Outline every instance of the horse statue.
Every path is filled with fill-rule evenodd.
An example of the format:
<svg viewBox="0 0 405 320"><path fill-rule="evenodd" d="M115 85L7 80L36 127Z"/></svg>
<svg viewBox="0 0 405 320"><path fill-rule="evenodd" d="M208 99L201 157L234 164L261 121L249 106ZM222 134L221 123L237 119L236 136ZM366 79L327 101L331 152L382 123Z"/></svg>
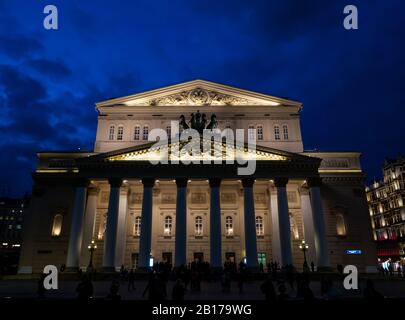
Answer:
<svg viewBox="0 0 405 320"><path fill-rule="evenodd" d="M186 124L185 116L183 115L181 115L179 119L179 124L184 130L189 129L189 127L187 123Z"/></svg>
<svg viewBox="0 0 405 320"><path fill-rule="evenodd" d="M218 124L217 119L216 121L216 116L217 115L213 114L212 113L210 122L207 126L206 129L212 130L216 128L217 128Z"/></svg>

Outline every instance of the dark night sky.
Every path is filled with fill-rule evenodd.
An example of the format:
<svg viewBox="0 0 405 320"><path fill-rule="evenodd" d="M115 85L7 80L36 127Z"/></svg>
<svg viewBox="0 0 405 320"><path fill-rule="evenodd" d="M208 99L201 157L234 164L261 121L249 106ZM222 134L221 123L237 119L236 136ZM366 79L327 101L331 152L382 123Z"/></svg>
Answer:
<svg viewBox="0 0 405 320"><path fill-rule="evenodd" d="M363 153L362 164L370 179L380 176L381 165L385 157L394 157L400 152L405 153L403 139L405 104L403 89L405 79L405 2L399 0L375 1L304 1L188 0L146 1L80 1L0 0L0 139L0 194L19 195L31 189L30 173L35 167L36 151L92 149L95 136L96 122L95 102L112 97L124 95L199 78L278 96L286 96L303 102L302 126L305 149L326 150L357 150ZM348 4L356 4L359 12L359 30L349 32L343 28L343 7ZM48 31L43 28L43 7L48 4L55 4L59 11L59 31Z"/></svg>

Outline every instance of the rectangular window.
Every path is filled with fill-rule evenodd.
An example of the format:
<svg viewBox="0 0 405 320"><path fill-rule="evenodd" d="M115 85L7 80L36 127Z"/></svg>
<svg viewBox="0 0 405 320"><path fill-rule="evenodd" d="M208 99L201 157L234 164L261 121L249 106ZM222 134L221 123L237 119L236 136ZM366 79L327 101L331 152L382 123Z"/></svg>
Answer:
<svg viewBox="0 0 405 320"><path fill-rule="evenodd" d="M123 140L123 126L119 126L118 129L117 136L117 140Z"/></svg>
<svg viewBox="0 0 405 320"><path fill-rule="evenodd" d="M255 126L251 125L249 125L248 130L248 140L252 140L251 141L255 140Z"/></svg>
<svg viewBox="0 0 405 320"><path fill-rule="evenodd" d="M280 140L280 130L279 126L275 126L274 128L274 132L275 140Z"/></svg>
<svg viewBox="0 0 405 320"><path fill-rule="evenodd" d="M288 126L287 125L283 125L283 136L284 140L288 140L289 138L288 130Z"/></svg>
<svg viewBox="0 0 405 320"><path fill-rule="evenodd" d="M135 126L134 131L134 140L140 140L140 128L139 126Z"/></svg>
<svg viewBox="0 0 405 320"><path fill-rule="evenodd" d="M109 140L114 140L115 131L115 127L114 126L110 126L109 131Z"/></svg>
<svg viewBox="0 0 405 320"><path fill-rule="evenodd" d="M148 140L149 127L148 126L144 126L143 129L143 140Z"/></svg>
<svg viewBox="0 0 405 320"><path fill-rule="evenodd" d="M257 139L259 140L263 140L263 128L262 126L258 126L257 129Z"/></svg>
<svg viewBox="0 0 405 320"><path fill-rule="evenodd" d="M167 126L166 128L167 138L170 139L171 135L171 126Z"/></svg>

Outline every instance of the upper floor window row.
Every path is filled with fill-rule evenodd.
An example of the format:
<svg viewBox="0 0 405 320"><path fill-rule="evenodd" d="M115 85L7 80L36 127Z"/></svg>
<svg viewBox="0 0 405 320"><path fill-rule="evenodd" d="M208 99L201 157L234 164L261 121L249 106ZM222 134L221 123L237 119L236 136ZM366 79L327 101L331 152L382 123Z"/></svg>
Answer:
<svg viewBox="0 0 405 320"><path fill-rule="evenodd" d="M287 125L285 123L283 126L282 124L281 130L279 125L275 125L274 128L274 139L277 140L281 140L282 137L284 141L289 139L289 130Z"/></svg>
<svg viewBox="0 0 405 320"><path fill-rule="evenodd" d="M124 140L124 126L122 125L118 125L117 127L114 125L110 125L108 132L108 139L111 140L117 140L121 141ZM133 136L133 140L141 140L141 138L146 141L148 140L149 130L149 126L145 124L142 128L142 137L141 134L141 126L137 125L134 127Z"/></svg>
<svg viewBox="0 0 405 320"><path fill-rule="evenodd" d="M116 127L115 125L110 125L108 133L108 140L118 140L122 141L124 137L124 128L121 124ZM141 125L135 125L133 133L133 140L142 140L147 141L149 134L149 125L144 125L141 129ZM285 124L280 127L280 125L274 125L274 140L289 140L289 130L288 125ZM264 140L264 129L263 125L249 125L248 129L249 139L252 140L255 138L255 134L254 130L256 129L256 138L260 141ZM167 125L166 130L169 137L171 133L171 127Z"/></svg>

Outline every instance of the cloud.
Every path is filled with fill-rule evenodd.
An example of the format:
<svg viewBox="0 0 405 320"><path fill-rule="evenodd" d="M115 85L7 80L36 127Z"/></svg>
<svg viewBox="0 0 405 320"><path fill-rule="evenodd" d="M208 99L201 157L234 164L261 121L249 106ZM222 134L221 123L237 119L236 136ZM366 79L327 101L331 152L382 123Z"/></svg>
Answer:
<svg viewBox="0 0 405 320"><path fill-rule="evenodd" d="M41 43L37 40L23 35L0 35L0 41L1 45L0 49L0 53L12 58L19 59L26 57L33 53L40 51L43 47Z"/></svg>
<svg viewBox="0 0 405 320"><path fill-rule="evenodd" d="M41 58L39 59L32 59L27 61L26 63L29 67L42 75L53 79L57 79L66 77L70 75L71 71L64 63L47 59Z"/></svg>

